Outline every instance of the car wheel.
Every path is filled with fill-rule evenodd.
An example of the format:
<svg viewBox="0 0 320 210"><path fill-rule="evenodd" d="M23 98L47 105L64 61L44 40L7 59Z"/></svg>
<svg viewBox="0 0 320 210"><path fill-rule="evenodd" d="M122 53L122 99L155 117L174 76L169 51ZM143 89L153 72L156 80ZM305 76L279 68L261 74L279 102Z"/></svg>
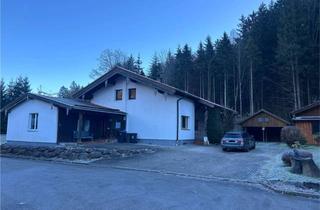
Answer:
<svg viewBox="0 0 320 210"><path fill-rule="evenodd" d="M256 147L256 145L255 142L252 148L253 149L257 148Z"/></svg>
<svg viewBox="0 0 320 210"><path fill-rule="evenodd" d="M243 151L248 152L251 150L247 147L246 146L243 150Z"/></svg>
<svg viewBox="0 0 320 210"><path fill-rule="evenodd" d="M226 152L227 150L228 152L227 148L222 148L222 150Z"/></svg>

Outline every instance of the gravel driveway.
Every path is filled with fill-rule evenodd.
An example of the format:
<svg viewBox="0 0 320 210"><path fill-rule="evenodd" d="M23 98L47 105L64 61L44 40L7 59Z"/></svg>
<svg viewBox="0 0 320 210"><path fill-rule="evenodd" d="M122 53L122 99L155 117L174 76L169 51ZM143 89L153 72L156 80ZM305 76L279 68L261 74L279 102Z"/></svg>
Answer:
<svg viewBox="0 0 320 210"><path fill-rule="evenodd" d="M162 148L157 153L150 155L143 155L132 159L116 160L111 161L103 160L96 162L96 164L106 164L118 167L124 167L149 170L169 171L170 172L207 176L254 181L256 178L256 174L264 164L276 155L289 149L285 145L277 143L258 143L255 150L251 150L250 152L223 152L219 146L208 146L188 145L176 147L170 147Z"/></svg>

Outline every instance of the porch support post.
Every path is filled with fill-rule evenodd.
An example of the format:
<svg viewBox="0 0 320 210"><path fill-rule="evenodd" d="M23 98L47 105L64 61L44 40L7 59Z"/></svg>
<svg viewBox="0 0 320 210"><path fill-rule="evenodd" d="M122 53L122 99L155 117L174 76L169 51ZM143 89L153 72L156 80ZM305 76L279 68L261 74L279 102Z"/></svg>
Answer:
<svg viewBox="0 0 320 210"><path fill-rule="evenodd" d="M208 136L208 131L207 127L208 117L208 107L205 107L204 116L204 126L205 136L209 137Z"/></svg>
<svg viewBox="0 0 320 210"><path fill-rule="evenodd" d="M77 128L77 134L78 134L77 138L78 136L77 141L79 143L81 143L81 133L83 125L83 114L84 113L80 112L79 113Z"/></svg>

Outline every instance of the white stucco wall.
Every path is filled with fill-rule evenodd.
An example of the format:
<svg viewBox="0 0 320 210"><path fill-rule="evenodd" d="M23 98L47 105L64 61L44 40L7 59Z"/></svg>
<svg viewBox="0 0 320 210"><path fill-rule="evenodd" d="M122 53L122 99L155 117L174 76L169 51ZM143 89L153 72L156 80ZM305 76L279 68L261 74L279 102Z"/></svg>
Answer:
<svg viewBox="0 0 320 210"><path fill-rule="evenodd" d="M37 100L33 99L24 102L20 104L11 110L8 114L7 136L6 137L8 141L18 141L31 142L52 143L56 143L57 137L58 113L58 109L54 106L44 102ZM38 129L34 131L31 131L28 126L29 124L29 113L38 113Z"/></svg>
<svg viewBox="0 0 320 210"><path fill-rule="evenodd" d="M194 103L189 100L181 100L179 103L179 116L180 114L179 123L179 139L186 140L195 139L195 108ZM181 117L182 115L187 116L189 116L188 127L188 129L185 129L185 130L181 128L182 124L181 121Z"/></svg>
<svg viewBox="0 0 320 210"><path fill-rule="evenodd" d="M177 124L176 115L176 103L179 97L160 93L156 89L122 78L117 81L115 85L101 89L94 94L91 102L97 104L108 107L119 109L127 113L127 132L137 133L139 139L164 140L176 140L176 122ZM190 130L179 130L179 134L180 140L188 139L189 140L194 139L194 105L192 101L186 100L180 100L180 115L186 115L190 117ZM128 88L136 88L136 100L128 100ZM115 101L115 89L123 89L123 97L121 101Z"/></svg>

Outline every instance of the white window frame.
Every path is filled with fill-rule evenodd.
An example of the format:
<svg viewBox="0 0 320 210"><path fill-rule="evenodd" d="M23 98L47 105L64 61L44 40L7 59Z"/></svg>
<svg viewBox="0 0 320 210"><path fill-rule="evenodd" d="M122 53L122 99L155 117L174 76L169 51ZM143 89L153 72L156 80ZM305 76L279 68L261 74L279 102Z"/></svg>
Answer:
<svg viewBox="0 0 320 210"><path fill-rule="evenodd" d="M185 115L181 115L181 129L184 130L189 130L190 129L189 126L189 119L190 117ZM184 122L183 124L184 118L186 120L185 125L187 126L183 127Z"/></svg>
<svg viewBox="0 0 320 210"><path fill-rule="evenodd" d="M29 117L28 130L31 131L37 131L39 126L38 123L39 113L29 113ZM35 116L34 119L34 126L33 128L31 127L32 125L33 116Z"/></svg>

